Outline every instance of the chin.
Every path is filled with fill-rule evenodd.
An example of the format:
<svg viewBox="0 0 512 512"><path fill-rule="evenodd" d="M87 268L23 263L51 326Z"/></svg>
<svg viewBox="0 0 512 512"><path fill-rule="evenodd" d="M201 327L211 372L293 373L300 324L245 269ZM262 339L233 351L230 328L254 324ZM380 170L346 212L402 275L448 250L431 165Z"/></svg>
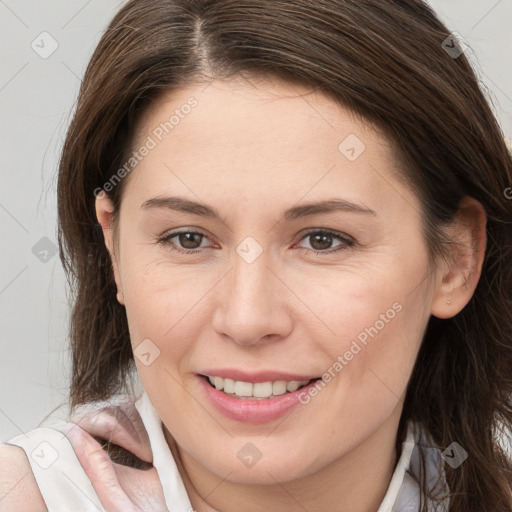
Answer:
<svg viewBox="0 0 512 512"><path fill-rule="evenodd" d="M220 453L214 459L204 460L199 460L199 463L207 467L220 478L224 479L237 484L266 485L275 485L276 481L280 483L284 483L300 479L320 469L321 465L317 468L313 467L309 461L305 461L305 456L298 451L290 458L290 451L282 454L274 452L269 456L262 455L258 461L251 463L244 463L238 459L237 454L232 458L226 458L225 452ZM246 443L237 443L236 453L241 449L237 446L243 446L250 443L250 440Z"/></svg>

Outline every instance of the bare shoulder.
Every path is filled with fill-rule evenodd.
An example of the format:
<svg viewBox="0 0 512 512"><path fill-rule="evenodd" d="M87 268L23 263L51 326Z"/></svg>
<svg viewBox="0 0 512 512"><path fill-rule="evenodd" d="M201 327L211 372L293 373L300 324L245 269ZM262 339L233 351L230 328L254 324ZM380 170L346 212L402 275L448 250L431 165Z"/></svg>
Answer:
<svg viewBox="0 0 512 512"><path fill-rule="evenodd" d="M0 442L0 512L47 512L47 508L39 489L30 466L29 461L24 450L17 446L2 444Z"/></svg>

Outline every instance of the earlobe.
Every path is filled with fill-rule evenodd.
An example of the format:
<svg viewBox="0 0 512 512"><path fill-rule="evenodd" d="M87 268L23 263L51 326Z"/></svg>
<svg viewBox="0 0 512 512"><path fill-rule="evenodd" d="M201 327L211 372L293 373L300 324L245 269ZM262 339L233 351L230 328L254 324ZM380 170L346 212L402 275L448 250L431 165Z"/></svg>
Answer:
<svg viewBox="0 0 512 512"><path fill-rule="evenodd" d="M95 206L95 210L98 221L101 226L105 242L106 247L110 255L114 276L118 291L116 296L119 303L125 306L117 259L114 248L113 232L112 227L112 214L114 210L112 200L102 191L96 195Z"/></svg>
<svg viewBox="0 0 512 512"><path fill-rule="evenodd" d="M473 295L480 277L484 259L487 241L486 232L486 225L487 217L484 207L476 199L466 196L462 200L455 218L447 231L454 243L449 247L450 255L439 270L431 310L432 315L444 319L453 317L465 307Z"/></svg>

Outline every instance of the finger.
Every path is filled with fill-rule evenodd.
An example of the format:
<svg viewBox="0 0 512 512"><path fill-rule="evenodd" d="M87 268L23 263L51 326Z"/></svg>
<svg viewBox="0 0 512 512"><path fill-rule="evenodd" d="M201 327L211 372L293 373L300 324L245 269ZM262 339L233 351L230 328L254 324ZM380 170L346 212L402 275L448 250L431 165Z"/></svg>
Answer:
<svg viewBox="0 0 512 512"><path fill-rule="evenodd" d="M138 411L135 406L133 401L120 405L122 411L124 412L133 426L140 441L143 447L147 447L152 458L152 453L151 446L148 434L142 419Z"/></svg>
<svg viewBox="0 0 512 512"><path fill-rule="evenodd" d="M67 435L71 443L81 465L92 484L101 503L107 512L140 512L140 509L131 501L122 488L120 484L114 467L106 452L101 447L90 435L78 426L69 431Z"/></svg>
<svg viewBox="0 0 512 512"><path fill-rule="evenodd" d="M146 471L137 470L126 466L114 465L120 483L131 500L142 512L169 512L165 499L161 482L156 467Z"/></svg>
<svg viewBox="0 0 512 512"><path fill-rule="evenodd" d="M96 436L118 445L133 453L140 459L151 464L153 459L150 442L137 410L133 411L119 407L105 407L98 411L90 412L84 415L75 415L71 421L77 424L83 429L93 436ZM131 418L127 415L130 414Z"/></svg>

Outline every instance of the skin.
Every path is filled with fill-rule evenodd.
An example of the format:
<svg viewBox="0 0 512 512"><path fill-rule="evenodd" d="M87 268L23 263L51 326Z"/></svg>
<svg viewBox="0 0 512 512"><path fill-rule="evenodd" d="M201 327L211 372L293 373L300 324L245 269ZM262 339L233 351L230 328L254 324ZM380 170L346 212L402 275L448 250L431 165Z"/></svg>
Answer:
<svg viewBox="0 0 512 512"><path fill-rule="evenodd" d="M386 492L397 461L395 441L407 385L430 314L446 319L458 313L469 302L479 278L485 249L485 213L479 202L466 197L453 224L445 229L462 243L464 250L430 268L421 225L419 198L397 177L398 161L388 140L362 120L319 93L281 82L234 80L197 84L165 96L144 114L133 146L138 149L155 129L193 96L199 104L137 164L124 185L117 236L113 237L112 204L106 195L98 195L95 209L111 255L120 302L125 305L133 348L148 338L160 349L160 355L147 367L135 358L142 383L166 430L166 436L193 506L198 511L335 511L368 512L377 510ZM397 302L402 308L308 405L299 405L287 417L262 425L243 424L224 417L213 408L201 392L196 375L206 368L234 367L252 371L266 369L321 376L349 347L358 334L371 326ZM339 211L291 220L282 218L287 207L340 197L375 210L375 215ZM147 199L173 195L208 204L219 212L221 220L165 209L141 209ZM367 148L355 161L349 161L337 148L349 134L355 134ZM248 235L254 238L264 251L253 263L247 263L235 250ZM236 456L247 442L254 443L263 457L249 469ZM351 237L356 242L351 248L338 238L315 241L313 230L328 229ZM158 243L158 238L182 228L206 235L194 238ZM179 254L170 247L198 250L197 254Z"/></svg>

